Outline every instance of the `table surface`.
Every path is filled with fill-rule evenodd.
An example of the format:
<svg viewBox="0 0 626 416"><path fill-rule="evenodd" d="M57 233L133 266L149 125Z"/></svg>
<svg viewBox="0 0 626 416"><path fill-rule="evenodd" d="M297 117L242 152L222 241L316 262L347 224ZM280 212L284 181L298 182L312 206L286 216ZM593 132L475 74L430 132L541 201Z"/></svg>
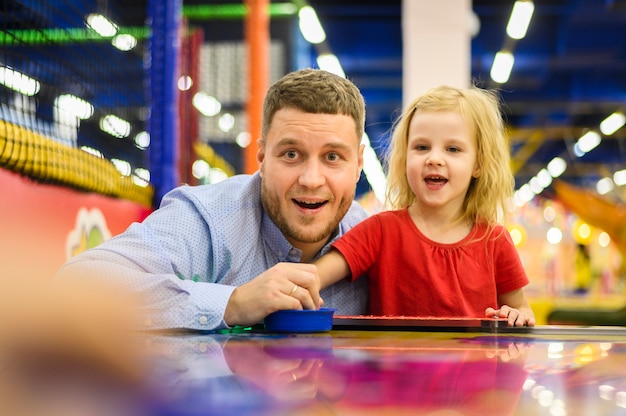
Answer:
<svg viewBox="0 0 626 416"><path fill-rule="evenodd" d="M70 383L72 391L63 391L61 398L39 392L49 414L52 405L68 404L68 396L89 410L90 415L175 416L210 415L450 415L626 415L626 328L598 327L559 327L541 326L530 330L497 331L418 328L403 330L379 328L375 330L341 329L315 334L292 334L270 333L260 329L205 333L141 334L138 341L143 349L147 372L140 386L108 389L97 383Z"/></svg>

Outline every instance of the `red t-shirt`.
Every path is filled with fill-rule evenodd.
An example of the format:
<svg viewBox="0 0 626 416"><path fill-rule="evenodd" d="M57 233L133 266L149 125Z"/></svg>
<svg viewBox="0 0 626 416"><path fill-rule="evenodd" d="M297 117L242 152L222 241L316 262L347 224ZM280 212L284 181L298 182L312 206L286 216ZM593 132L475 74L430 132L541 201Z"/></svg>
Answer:
<svg viewBox="0 0 626 416"><path fill-rule="evenodd" d="M394 316L483 317L487 307L497 307L497 295L519 289L528 284L528 279L508 231L500 225L496 225L492 233L486 238L478 239L490 230L485 224L476 224L466 238L454 244L443 244L432 241L422 234L411 219L407 209L392 211L385 211L370 217L351 229L333 245L346 259L350 268L352 281L366 273L369 279L370 313L374 315Z"/></svg>

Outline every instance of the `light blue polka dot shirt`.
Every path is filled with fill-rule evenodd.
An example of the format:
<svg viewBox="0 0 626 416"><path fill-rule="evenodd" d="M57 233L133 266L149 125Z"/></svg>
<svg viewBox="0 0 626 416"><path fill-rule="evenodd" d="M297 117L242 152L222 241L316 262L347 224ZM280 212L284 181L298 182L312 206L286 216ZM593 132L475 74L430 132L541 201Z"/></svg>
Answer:
<svg viewBox="0 0 626 416"><path fill-rule="evenodd" d="M146 328L159 329L181 328L207 330L228 327L223 319L227 303L235 287L251 280L279 262L300 262L301 251L291 246L276 226L265 214L260 199L261 180L258 172L253 175L237 175L215 185L178 187L164 196L160 207L141 223L134 223L123 233L71 259L64 267L68 269L79 268L82 274L89 273L89 268L101 275L104 268L108 277L141 294L146 306L142 320ZM326 307L337 308L337 314L352 315L367 313L367 279L363 278L354 283L342 281L321 291ZM354 201L349 211L341 222L333 241L367 216L365 210ZM321 254L330 249L327 244Z"/></svg>

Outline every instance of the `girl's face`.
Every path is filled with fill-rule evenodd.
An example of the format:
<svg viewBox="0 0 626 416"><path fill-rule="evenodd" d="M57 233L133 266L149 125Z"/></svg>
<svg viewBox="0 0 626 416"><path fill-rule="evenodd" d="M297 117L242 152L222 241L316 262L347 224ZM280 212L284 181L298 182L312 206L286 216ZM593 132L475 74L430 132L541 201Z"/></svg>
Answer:
<svg viewBox="0 0 626 416"><path fill-rule="evenodd" d="M435 112L418 112L414 114L409 127L406 168L408 182L417 200L417 205L420 210L436 209L442 213L456 217L462 213L463 202L470 184L472 177L478 177L480 172L477 162L477 145L471 129L458 112L450 111L439 111Z"/></svg>

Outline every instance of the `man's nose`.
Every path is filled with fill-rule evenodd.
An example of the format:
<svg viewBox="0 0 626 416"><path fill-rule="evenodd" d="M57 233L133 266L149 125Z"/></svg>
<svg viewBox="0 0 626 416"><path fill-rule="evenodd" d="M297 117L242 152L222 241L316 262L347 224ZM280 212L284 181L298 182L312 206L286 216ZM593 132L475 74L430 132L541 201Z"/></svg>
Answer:
<svg viewBox="0 0 626 416"><path fill-rule="evenodd" d="M311 188L315 188L323 185L326 181L326 179L323 167L319 161L315 160L310 160L304 165L304 169L299 178L299 183L304 186Z"/></svg>

